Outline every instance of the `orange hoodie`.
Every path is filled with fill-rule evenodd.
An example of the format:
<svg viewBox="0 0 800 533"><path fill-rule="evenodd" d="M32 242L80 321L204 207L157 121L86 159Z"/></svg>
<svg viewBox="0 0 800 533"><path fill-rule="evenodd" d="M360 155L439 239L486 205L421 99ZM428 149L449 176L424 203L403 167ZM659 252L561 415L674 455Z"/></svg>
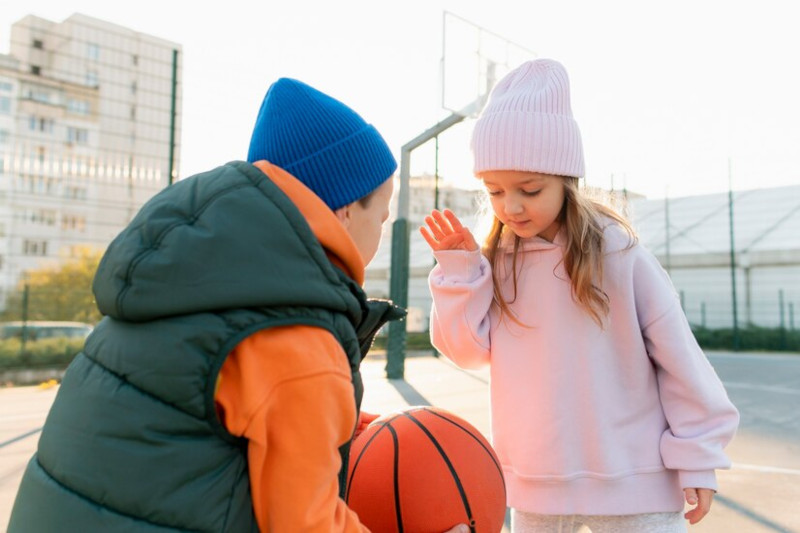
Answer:
<svg viewBox="0 0 800 533"><path fill-rule="evenodd" d="M215 397L217 409L225 426L232 434L248 439L249 473L254 512L261 531L294 532L359 532L368 531L338 495L338 474L341 464L338 448L350 439L356 426L356 411L348 359L342 347L328 330L308 326L286 326L260 331L243 340L230 354L221 369ZM287 194L304 216L333 263L359 283L363 283L364 263L353 241L331 210L312 192L287 172L265 161L254 163Z"/></svg>

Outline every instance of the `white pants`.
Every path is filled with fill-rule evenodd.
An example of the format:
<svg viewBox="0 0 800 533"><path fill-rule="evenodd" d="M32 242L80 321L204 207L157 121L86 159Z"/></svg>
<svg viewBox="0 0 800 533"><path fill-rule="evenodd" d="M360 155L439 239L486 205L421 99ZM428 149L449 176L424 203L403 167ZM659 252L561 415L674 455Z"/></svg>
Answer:
<svg viewBox="0 0 800 533"><path fill-rule="evenodd" d="M681 512L667 513L654 513L610 516L604 515L593 516L581 515L545 515L522 512L512 508L512 521L511 532L516 533L664 533L687 533L686 521Z"/></svg>

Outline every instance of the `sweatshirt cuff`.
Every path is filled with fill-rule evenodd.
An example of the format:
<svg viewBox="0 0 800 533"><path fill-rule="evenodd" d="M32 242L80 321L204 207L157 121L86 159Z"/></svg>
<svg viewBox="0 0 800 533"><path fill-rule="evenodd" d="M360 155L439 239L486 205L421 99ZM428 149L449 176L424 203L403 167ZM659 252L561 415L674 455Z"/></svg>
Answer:
<svg viewBox="0 0 800 533"><path fill-rule="evenodd" d="M467 283L473 282L479 278L481 274L481 255L480 250L471 251L455 250L443 250L434 252L434 256L437 261L440 273L448 282Z"/></svg>
<svg viewBox="0 0 800 533"><path fill-rule="evenodd" d="M682 489L691 488L704 488L713 490L716 492L718 488L715 472L714 470L700 471L693 471L681 470L679 473L680 485Z"/></svg>

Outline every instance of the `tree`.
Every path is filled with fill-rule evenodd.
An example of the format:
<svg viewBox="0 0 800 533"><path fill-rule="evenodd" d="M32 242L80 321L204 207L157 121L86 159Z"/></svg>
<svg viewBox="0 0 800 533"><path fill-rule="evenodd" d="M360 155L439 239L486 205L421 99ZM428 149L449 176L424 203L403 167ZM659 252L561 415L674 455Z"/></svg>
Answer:
<svg viewBox="0 0 800 533"><path fill-rule="evenodd" d="M93 279L103 252L89 247L79 247L74 256L59 263L28 271L22 276L16 292L9 297L3 316L4 320L21 320L24 312L27 320L79 321L94 324L100 320L101 315L96 306L91 288Z"/></svg>

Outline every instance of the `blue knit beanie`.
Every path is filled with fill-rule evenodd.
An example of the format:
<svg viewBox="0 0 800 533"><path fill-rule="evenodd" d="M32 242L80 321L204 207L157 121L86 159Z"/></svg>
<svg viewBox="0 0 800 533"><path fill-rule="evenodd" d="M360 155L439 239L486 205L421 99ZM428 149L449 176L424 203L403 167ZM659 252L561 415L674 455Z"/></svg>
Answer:
<svg viewBox="0 0 800 533"><path fill-rule="evenodd" d="M386 142L375 128L363 120L356 112L337 100L297 80L282 77L268 89L257 118L251 139L247 160L251 162L266 160L282 168L300 180L315 193L334 211L366 196L387 180L396 170L397 164Z"/></svg>

